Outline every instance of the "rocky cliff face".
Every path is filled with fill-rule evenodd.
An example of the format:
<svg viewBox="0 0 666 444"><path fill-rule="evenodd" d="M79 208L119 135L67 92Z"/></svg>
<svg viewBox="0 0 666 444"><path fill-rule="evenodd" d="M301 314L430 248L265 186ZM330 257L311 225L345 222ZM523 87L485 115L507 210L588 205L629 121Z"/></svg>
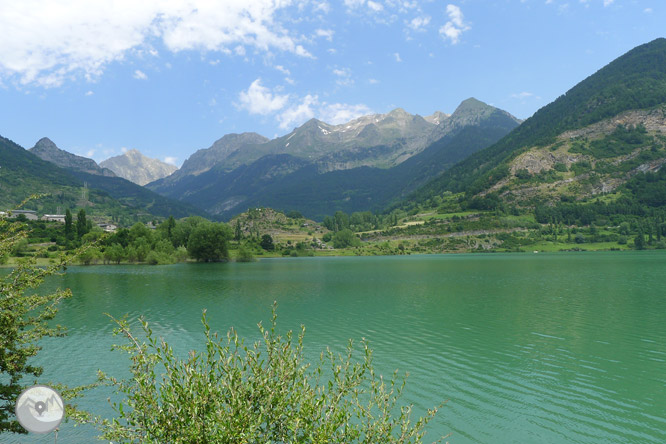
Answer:
<svg viewBox="0 0 666 444"><path fill-rule="evenodd" d="M111 170L100 167L94 160L67 152L58 148L54 142L45 137L39 140L29 151L43 160L50 162L62 168L92 174L113 177L116 175Z"/></svg>
<svg viewBox="0 0 666 444"><path fill-rule="evenodd" d="M666 161L666 106L649 109L626 111L616 116L576 130L567 131L559 135L554 143L544 146L531 147L517 156L508 164L509 174L480 195L495 192L515 203L524 203L535 198L545 202L557 202L563 194L577 200L592 197L601 193L612 193L639 173L659 171Z"/></svg>
<svg viewBox="0 0 666 444"><path fill-rule="evenodd" d="M100 163L100 166L107 168L112 171L117 175L139 185L143 185L168 176L175 172L178 168L176 166L168 164L157 159L148 158L137 150L133 149L126 152L122 155L110 158Z"/></svg>

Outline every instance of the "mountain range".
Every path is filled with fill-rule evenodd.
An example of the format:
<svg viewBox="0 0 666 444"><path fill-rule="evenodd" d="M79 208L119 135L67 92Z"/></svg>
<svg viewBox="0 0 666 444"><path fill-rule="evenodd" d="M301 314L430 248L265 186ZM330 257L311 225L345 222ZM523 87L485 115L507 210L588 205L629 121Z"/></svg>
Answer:
<svg viewBox="0 0 666 444"><path fill-rule="evenodd" d="M471 98L465 101L450 115L439 112L425 118L399 109L387 113L364 116L341 125L332 125L313 119L284 136L269 140L255 133L233 134L224 136L207 149L196 151L173 175L146 185L151 189L166 196L190 203L222 218L228 218L253 206L266 206L286 210L295 209L309 217L320 218L337 210L349 211L377 210L414 189L463 158L493 143L521 123L508 113Z"/></svg>

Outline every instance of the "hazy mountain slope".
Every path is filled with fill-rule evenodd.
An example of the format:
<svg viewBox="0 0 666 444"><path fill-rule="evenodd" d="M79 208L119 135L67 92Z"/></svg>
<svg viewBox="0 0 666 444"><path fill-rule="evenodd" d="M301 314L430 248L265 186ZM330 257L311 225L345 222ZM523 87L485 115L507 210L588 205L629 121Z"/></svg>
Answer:
<svg viewBox="0 0 666 444"><path fill-rule="evenodd" d="M153 217L150 215L183 217L192 214L204 215L203 211L187 204L168 199L121 178L64 169L50 162L45 161L8 139L0 137L0 209L4 210L13 208L29 196L42 193L46 196L28 203L26 208L46 213L56 213L59 207L62 213L66 209L85 208L88 213L101 219L114 219L129 224L137 221L140 214Z"/></svg>
<svg viewBox="0 0 666 444"><path fill-rule="evenodd" d="M55 143L48 138L44 137L37 142L34 147L28 150L33 154L46 161L65 169L85 172L91 174L102 175L111 177L115 177L114 172L99 166L94 160L67 152L58 148Z"/></svg>
<svg viewBox="0 0 666 444"><path fill-rule="evenodd" d="M178 169L176 166L168 164L159 160L146 157L136 149L132 149L119 156L112 157L100 163L101 167L106 168L114 172L118 176L128 180L139 185L144 185L172 174Z"/></svg>
<svg viewBox="0 0 666 444"><path fill-rule="evenodd" d="M268 142L270 140L256 133L243 133L241 134L228 134L214 142L212 146L206 149L198 150L185 161L182 166L167 182L171 182L186 175L195 175L200 174L210 169L219 164L225 164L226 159L237 151L251 149L250 147Z"/></svg>
<svg viewBox="0 0 666 444"><path fill-rule="evenodd" d="M409 200L424 201L444 191L464 192L475 194L499 181L507 172L506 163L529 146L543 146L554 142L556 137L566 131L578 129L618 114L626 110L647 108L666 101L666 39L661 38L631 50L577 85L552 103L541 109L496 144L471 156L416 192Z"/></svg>

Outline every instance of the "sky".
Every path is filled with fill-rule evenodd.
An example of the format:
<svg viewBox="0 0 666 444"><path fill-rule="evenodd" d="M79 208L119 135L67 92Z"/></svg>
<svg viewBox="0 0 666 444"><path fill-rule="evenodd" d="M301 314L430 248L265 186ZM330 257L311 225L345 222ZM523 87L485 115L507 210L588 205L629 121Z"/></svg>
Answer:
<svg viewBox="0 0 666 444"><path fill-rule="evenodd" d="M284 135L313 117L335 125L369 113L385 113L399 107L413 114L429 115L436 111L452 113L461 101L473 97L524 119L633 47L666 36L666 2L662 0L149 0L0 0L0 135L30 149L41 137L49 137L62 149L100 161L132 149L179 166L196 150L206 148L226 134L253 131L270 138Z"/></svg>

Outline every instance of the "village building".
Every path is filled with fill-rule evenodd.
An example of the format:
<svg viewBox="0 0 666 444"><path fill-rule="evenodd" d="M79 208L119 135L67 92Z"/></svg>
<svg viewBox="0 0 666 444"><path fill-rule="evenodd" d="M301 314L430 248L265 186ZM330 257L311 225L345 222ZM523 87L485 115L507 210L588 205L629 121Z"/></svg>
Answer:
<svg viewBox="0 0 666 444"><path fill-rule="evenodd" d="M113 224L104 223L100 223L96 225L106 232L114 232L117 230L117 226Z"/></svg>
<svg viewBox="0 0 666 444"><path fill-rule="evenodd" d="M41 220L46 221L52 221L59 222L64 224L65 222L65 215L53 214L44 214L41 219Z"/></svg>
<svg viewBox="0 0 666 444"><path fill-rule="evenodd" d="M38 220L38 217L36 211L30 210L14 210L10 212L9 217L12 218L16 218L20 216L20 215L24 215L28 220Z"/></svg>

